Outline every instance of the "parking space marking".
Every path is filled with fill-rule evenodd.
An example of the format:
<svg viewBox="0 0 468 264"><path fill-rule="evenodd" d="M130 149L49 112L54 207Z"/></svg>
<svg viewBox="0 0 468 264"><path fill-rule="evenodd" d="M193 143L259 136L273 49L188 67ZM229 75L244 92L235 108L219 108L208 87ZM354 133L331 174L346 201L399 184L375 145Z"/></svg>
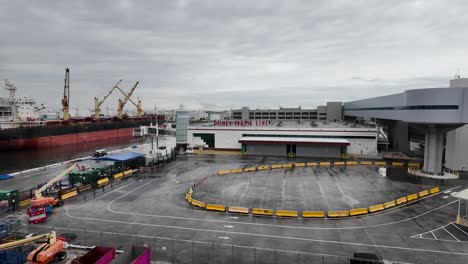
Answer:
<svg viewBox="0 0 468 264"><path fill-rule="evenodd" d="M435 240L447 242L467 243L468 241L468 233L458 227L454 222L450 222L450 223L432 230L418 234L409 237L412 238L422 239L431 240ZM467 237L465 238L458 237L446 228L453 227L457 229L463 233ZM435 234L436 231L440 231L444 232L454 239L452 240L448 239L444 239L438 238ZM423 236L428 234L430 234L435 238L429 238Z"/></svg>
<svg viewBox="0 0 468 264"><path fill-rule="evenodd" d="M456 225L453 225L453 226L462 232L466 235L468 236L468 233L463 230Z"/></svg>
<svg viewBox="0 0 468 264"><path fill-rule="evenodd" d="M444 227L445 228L441 228L445 231L457 241L461 241L459 239L450 232Z"/></svg>

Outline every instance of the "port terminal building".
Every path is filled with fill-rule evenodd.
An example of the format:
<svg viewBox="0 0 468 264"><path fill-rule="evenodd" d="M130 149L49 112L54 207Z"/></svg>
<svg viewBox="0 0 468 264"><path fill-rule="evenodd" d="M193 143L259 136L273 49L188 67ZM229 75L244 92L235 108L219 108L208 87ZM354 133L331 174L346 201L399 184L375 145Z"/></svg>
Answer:
<svg viewBox="0 0 468 264"><path fill-rule="evenodd" d="M199 125L191 124L187 129L187 140L189 144L197 148L220 150L239 151L246 155L285 156L312 157L331 157L338 158L353 155L378 156L378 150L379 128L376 126L342 122L316 121L294 121L256 120L219 120L206 124Z"/></svg>

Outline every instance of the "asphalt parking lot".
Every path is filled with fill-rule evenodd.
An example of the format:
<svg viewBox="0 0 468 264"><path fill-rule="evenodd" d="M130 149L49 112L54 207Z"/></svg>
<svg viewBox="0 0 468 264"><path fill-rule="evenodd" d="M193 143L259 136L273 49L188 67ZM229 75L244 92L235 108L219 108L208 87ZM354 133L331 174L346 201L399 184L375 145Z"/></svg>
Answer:
<svg viewBox="0 0 468 264"><path fill-rule="evenodd" d="M288 161L277 158L226 156L185 156L154 173L140 177L93 199L68 201L63 208L58 208L43 226L24 227L27 231L41 232L51 226L60 232L75 232L79 237L72 243L109 245L117 248L130 244L146 244L153 249L153 260L180 263L347 263L347 258L358 252L374 253L386 260L407 263L468 263L467 231L453 225L459 202L450 196L450 192L455 192L468 187L466 179L446 181L406 177L403 169L390 171L387 177L379 176L375 167L358 166L353 168L299 168L289 171L279 170L256 172L250 175L243 174L211 177L196 189L194 196L204 200L221 201L237 205L273 207L285 209L304 209L343 210L387 201L407 194L434 186L441 186L442 193L419 201L411 205L374 215L347 219L293 219L231 215L227 213L205 211L193 207L183 198L188 188L199 178L213 175L220 169L240 168L255 165Z"/></svg>

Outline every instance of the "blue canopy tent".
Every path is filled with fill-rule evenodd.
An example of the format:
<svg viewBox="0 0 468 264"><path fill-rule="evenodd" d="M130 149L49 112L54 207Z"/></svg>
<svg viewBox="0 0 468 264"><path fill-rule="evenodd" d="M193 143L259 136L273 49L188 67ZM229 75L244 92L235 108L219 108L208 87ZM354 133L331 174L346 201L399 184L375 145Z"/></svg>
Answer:
<svg viewBox="0 0 468 264"><path fill-rule="evenodd" d="M112 161L116 163L117 167L117 169L121 172L125 170L127 168L137 168L139 161L141 165L141 163L142 157L144 161L144 158L145 154L134 152L121 152L123 153L118 153L110 155L105 155L107 156L93 158L93 160L102 161ZM118 168L119 166L120 168L119 170Z"/></svg>

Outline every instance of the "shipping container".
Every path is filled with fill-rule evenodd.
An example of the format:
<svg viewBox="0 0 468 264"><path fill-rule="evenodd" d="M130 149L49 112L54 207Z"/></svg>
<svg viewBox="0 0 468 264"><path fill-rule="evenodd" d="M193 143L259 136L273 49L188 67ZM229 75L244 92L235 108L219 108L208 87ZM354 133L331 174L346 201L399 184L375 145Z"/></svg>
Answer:
<svg viewBox="0 0 468 264"><path fill-rule="evenodd" d="M90 251L81 257L72 261L72 264L107 264L111 262L115 257L115 252L114 248L109 247L105 247L97 246Z"/></svg>
<svg viewBox="0 0 468 264"><path fill-rule="evenodd" d="M130 264L128 263L135 264L150 264L151 258L151 253L149 248L141 246L135 246L135 245L123 251L125 252L119 256L114 260L110 263L113 264Z"/></svg>

